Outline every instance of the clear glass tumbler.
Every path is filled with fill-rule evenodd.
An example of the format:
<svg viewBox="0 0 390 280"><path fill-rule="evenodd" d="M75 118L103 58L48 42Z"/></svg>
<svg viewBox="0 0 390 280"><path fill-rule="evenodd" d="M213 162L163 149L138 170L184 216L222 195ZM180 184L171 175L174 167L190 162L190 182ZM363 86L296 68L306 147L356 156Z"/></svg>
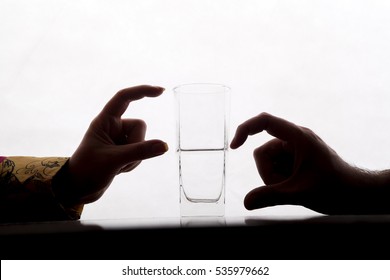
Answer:
<svg viewBox="0 0 390 280"><path fill-rule="evenodd" d="M173 89L175 95L176 107L177 155L178 160L180 195L180 213L181 217L190 216L225 216L225 198L226 170L228 146L230 97L231 88L221 84L198 83L179 85Z"/></svg>

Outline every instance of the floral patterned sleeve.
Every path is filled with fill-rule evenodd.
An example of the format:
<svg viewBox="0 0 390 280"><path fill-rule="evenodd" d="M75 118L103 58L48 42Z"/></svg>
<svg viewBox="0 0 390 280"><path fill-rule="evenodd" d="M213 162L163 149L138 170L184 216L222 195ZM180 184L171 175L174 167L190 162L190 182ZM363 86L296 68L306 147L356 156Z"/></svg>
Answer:
<svg viewBox="0 0 390 280"><path fill-rule="evenodd" d="M59 180L61 171L67 163L68 158L64 157L36 157L18 156L16 157L0 157L0 222L21 222L42 221L65 220L75 220L80 219L83 208L83 205L63 206L57 198L53 189L55 182Z"/></svg>

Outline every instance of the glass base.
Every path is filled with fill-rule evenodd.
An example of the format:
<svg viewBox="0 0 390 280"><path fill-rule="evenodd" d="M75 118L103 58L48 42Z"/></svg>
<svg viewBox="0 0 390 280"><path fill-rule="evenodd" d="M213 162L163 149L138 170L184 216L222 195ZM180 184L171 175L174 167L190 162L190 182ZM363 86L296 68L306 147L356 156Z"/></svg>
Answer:
<svg viewBox="0 0 390 280"><path fill-rule="evenodd" d="M206 202L197 202L189 201L186 197L182 192L180 202L180 216L183 217L225 217L225 204L224 197L221 197L218 201Z"/></svg>

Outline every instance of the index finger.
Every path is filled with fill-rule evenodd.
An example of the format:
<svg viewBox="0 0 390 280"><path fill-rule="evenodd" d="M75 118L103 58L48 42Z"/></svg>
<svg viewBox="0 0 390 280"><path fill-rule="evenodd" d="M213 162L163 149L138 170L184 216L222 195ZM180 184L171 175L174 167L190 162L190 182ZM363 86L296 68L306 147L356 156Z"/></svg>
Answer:
<svg viewBox="0 0 390 280"><path fill-rule="evenodd" d="M131 102L140 99L144 97L155 97L161 95L164 90L162 87L145 85L141 85L139 86L131 87L123 89L117 92L109 101L103 108L102 113L108 114L117 117L121 117L128 107Z"/></svg>
<svg viewBox="0 0 390 280"><path fill-rule="evenodd" d="M297 134L301 130L298 126L284 119L276 117L267 113L262 113L239 125L234 136L230 146L233 149L240 147L246 140L249 135L253 135L261 132L265 130L269 134L278 138L285 141L289 141L294 140Z"/></svg>

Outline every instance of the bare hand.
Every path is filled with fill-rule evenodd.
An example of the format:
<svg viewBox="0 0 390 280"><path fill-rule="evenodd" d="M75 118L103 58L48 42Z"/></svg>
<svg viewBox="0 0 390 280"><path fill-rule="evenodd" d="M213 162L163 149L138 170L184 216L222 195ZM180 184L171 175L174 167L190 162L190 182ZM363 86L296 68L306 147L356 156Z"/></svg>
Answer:
<svg viewBox="0 0 390 280"><path fill-rule="evenodd" d="M245 207L250 210L271 206L291 204L304 206L315 211L325 214L357 214L390 213L389 192L389 186L385 186L378 181L387 174L376 174L353 167L340 158L337 153L333 150L310 129L296 125L283 119L273 116L267 113L262 113L257 116L246 121L238 126L236 133L231 143L231 148L236 149L244 143L249 135L253 135L265 130L275 138L254 150L254 157L258 171L266 185L254 189L247 194L244 201Z"/></svg>

